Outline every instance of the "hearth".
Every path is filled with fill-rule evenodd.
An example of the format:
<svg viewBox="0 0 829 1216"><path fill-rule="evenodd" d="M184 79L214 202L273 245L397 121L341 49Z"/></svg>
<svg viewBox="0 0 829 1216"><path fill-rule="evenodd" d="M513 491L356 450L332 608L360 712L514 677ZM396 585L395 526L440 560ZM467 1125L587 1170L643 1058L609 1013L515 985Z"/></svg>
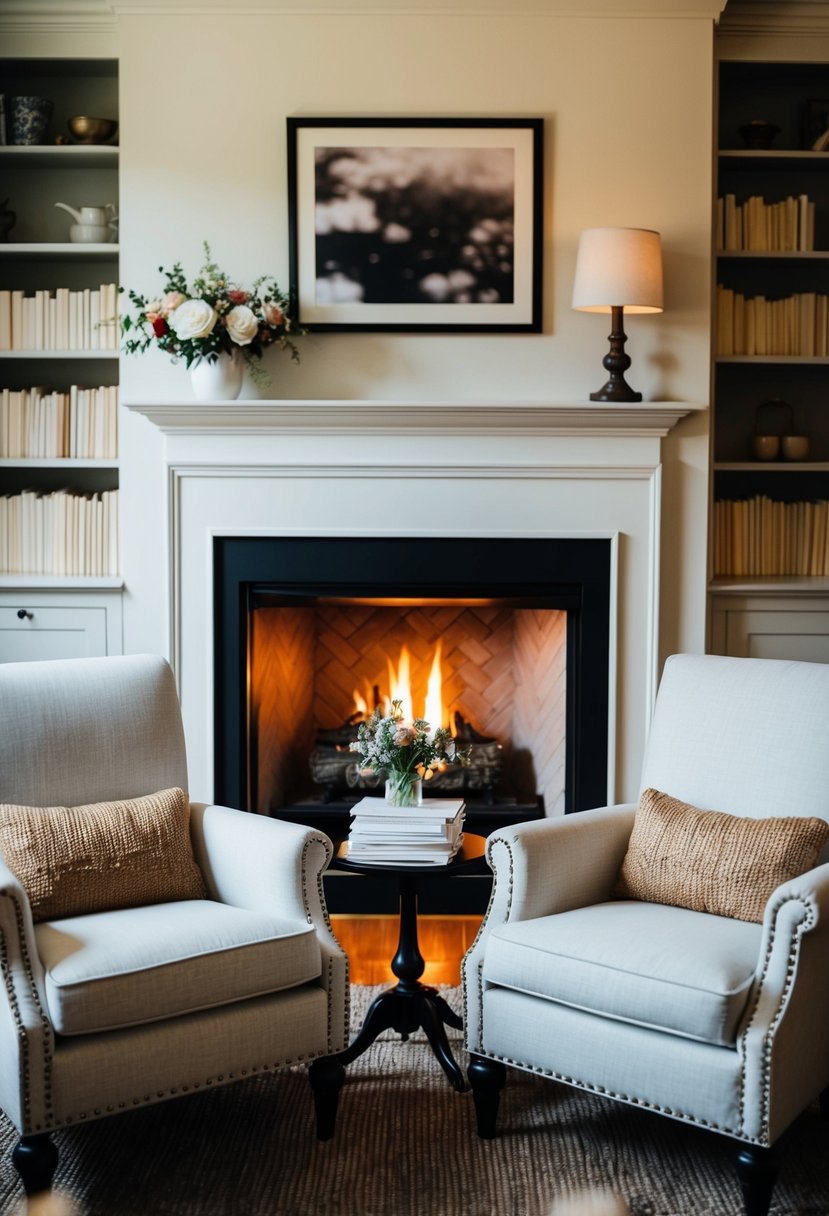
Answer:
<svg viewBox="0 0 829 1216"><path fill-rule="evenodd" d="M335 838L348 832L348 807L367 791L353 777L325 780L320 764L320 741L347 743L350 720L390 693L404 656L416 713L422 713L438 653L445 722L489 750L492 764L476 787L465 789L468 828L485 833L505 823L604 803L607 779L610 600L610 542L602 539L214 537L214 582L216 800L318 826ZM328 901L339 911L337 893Z"/></svg>

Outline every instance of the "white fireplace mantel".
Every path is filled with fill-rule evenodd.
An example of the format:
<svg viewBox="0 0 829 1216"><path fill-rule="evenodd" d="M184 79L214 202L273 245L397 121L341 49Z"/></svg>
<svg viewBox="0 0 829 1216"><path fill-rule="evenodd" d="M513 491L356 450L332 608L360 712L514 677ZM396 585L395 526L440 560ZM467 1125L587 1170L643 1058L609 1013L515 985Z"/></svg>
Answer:
<svg viewBox="0 0 829 1216"><path fill-rule="evenodd" d="M133 567L125 573L128 593L135 577L150 586L150 565L161 557L167 568L163 597L169 622L168 649L179 681L193 797L210 801L213 785L213 545L217 536L407 536L605 538L611 540L612 562L608 796L612 801L634 797L658 677L662 440L683 417L704 407L682 402L593 403L343 400L241 400L230 402L128 402L138 444L144 420L160 433L165 495L166 553L143 541L147 514L156 509L145 478L123 479L124 508L135 544L124 544Z"/></svg>
<svg viewBox="0 0 829 1216"><path fill-rule="evenodd" d="M200 403L126 403L128 409L145 417L166 434L288 433L325 434L420 434L426 432L472 436L530 434L581 436L586 435L664 437L681 418L703 407L682 402L608 403L547 403L415 402L372 400L243 400Z"/></svg>

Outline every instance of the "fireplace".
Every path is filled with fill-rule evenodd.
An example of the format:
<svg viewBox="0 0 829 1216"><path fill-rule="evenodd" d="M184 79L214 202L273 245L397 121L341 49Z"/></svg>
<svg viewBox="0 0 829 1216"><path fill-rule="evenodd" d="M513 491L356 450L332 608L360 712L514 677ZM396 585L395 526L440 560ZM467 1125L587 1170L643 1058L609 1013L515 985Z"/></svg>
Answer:
<svg viewBox="0 0 829 1216"><path fill-rule="evenodd" d="M485 833L505 823L599 805L605 801L608 752L611 545L608 540L481 537L264 537L214 537L215 782L217 801L318 826L335 838L347 834L349 806L366 790L320 786L310 762L320 739L340 730L355 711L354 699L383 688L386 669L395 669L400 652L407 654L413 700L419 715L435 654L442 656L444 725L465 723L471 738L496 740L504 755L502 770L492 785L467 777L473 788L466 791L468 829ZM336 887L329 901L339 911Z"/></svg>

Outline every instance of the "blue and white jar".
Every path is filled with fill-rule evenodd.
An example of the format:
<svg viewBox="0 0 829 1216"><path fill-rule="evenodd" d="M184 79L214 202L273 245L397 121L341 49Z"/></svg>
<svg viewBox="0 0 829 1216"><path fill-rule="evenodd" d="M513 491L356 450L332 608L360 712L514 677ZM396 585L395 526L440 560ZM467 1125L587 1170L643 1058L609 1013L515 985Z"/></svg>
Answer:
<svg viewBox="0 0 829 1216"><path fill-rule="evenodd" d="M36 96L18 96L11 99L11 142L15 145L37 145L43 143L46 130L54 108L54 101Z"/></svg>

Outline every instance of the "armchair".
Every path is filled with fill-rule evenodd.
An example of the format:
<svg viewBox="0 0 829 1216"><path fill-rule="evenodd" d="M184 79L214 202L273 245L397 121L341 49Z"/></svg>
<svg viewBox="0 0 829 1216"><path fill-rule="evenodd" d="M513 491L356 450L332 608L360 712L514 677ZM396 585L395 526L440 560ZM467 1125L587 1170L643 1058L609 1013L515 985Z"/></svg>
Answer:
<svg viewBox="0 0 829 1216"><path fill-rule="evenodd" d="M638 809L625 804L499 830L487 842L495 886L486 919L463 965L466 1037L479 1136L493 1137L507 1064L711 1130L733 1141L747 1216L767 1216L777 1169L772 1147L792 1121L820 1094L824 1114L829 1076L829 871L826 848L814 868L779 884L768 899L761 923L614 895ZM829 665L682 654L666 662L644 761L641 789L658 789L699 809L755 819L785 816L829 817Z"/></svg>
<svg viewBox="0 0 829 1216"><path fill-rule="evenodd" d="M13 1158L28 1195L49 1188L58 1158L51 1131L331 1054L346 1046L347 959L331 932L322 894L322 874L333 854L329 839L317 831L220 806L191 804L179 792L180 835L198 886L197 897L84 910L62 917L39 916L26 888L9 866L10 844L0 856L0 1105L20 1134ZM161 657L133 656L0 665L0 808L14 826L26 806L41 824L40 808L84 808L84 812L188 785L183 730L172 672ZM82 855L62 889L75 901L90 871L98 882L99 857ZM318 1124L330 1136L333 1116L321 1094L317 1101ZM132 801L118 827L126 836ZM32 853L23 837L23 860Z"/></svg>

